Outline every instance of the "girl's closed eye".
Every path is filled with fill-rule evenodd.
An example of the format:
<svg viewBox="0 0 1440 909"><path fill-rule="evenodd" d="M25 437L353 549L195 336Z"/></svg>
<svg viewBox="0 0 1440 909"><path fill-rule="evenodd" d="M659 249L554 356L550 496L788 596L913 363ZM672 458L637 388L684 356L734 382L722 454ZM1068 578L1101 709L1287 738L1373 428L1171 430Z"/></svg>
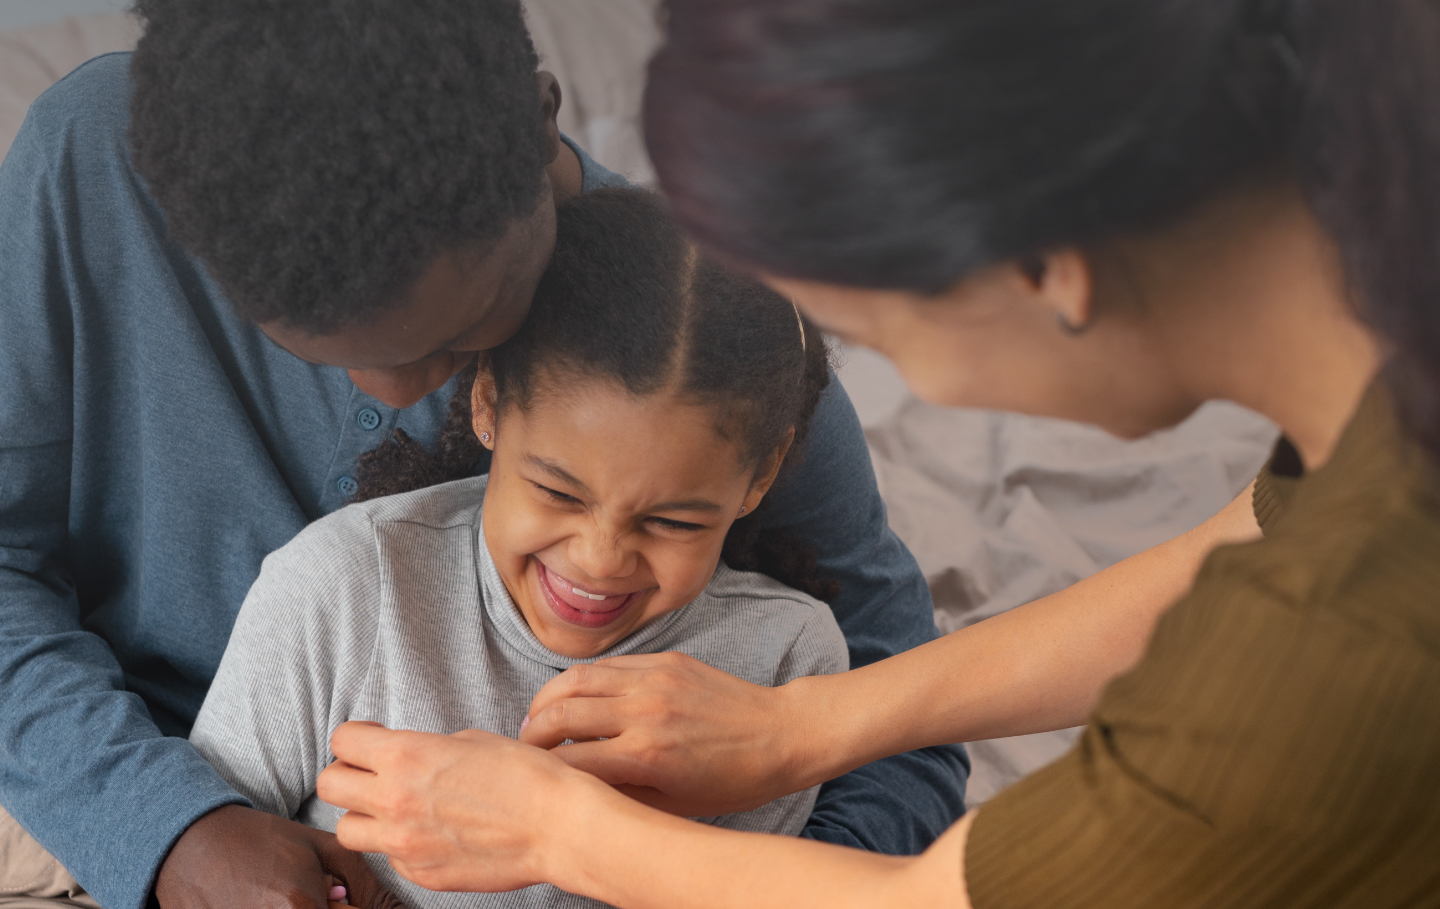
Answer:
<svg viewBox="0 0 1440 909"><path fill-rule="evenodd" d="M687 533L691 533L708 529L706 525L685 522L653 516L648 519L652 524L668 531Z"/></svg>
<svg viewBox="0 0 1440 909"><path fill-rule="evenodd" d="M533 486L548 498L559 504L572 505L581 504L581 501L575 497L535 482L531 481Z"/></svg>
<svg viewBox="0 0 1440 909"><path fill-rule="evenodd" d="M700 524L656 516L649 516L645 520L657 527L669 532L684 533L692 533L708 529L707 525ZM578 505L583 503L576 497L535 482L531 480L531 485L555 503L565 505Z"/></svg>

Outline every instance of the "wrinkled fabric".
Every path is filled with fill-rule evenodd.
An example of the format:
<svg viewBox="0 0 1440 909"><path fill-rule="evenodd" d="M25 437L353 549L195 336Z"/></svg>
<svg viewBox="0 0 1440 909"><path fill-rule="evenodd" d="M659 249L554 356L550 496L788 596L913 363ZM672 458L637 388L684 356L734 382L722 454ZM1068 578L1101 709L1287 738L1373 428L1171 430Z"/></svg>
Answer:
<svg viewBox="0 0 1440 909"><path fill-rule="evenodd" d="M881 491L888 505L890 525L915 554L934 595L937 625L947 633L1063 589L1113 563L1182 534L1217 513L1248 485L1264 465L1279 432L1269 420L1236 405L1211 401L1179 426L1136 440L1122 440L1088 425L1008 413L935 407L911 399L892 417L867 431ZM972 767L966 802L977 806L1005 786L1065 754L1080 731L1075 729L969 743Z"/></svg>

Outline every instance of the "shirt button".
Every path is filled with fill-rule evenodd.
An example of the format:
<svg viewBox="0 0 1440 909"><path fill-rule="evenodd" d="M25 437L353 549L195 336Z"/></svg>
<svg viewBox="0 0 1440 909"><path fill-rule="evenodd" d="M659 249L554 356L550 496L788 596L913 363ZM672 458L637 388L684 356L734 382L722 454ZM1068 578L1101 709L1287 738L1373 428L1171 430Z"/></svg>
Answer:
<svg viewBox="0 0 1440 909"><path fill-rule="evenodd" d="M341 493L347 497L353 496L358 490L358 482L352 477L347 475L340 478L337 482L337 487Z"/></svg>
<svg viewBox="0 0 1440 909"><path fill-rule="evenodd" d="M367 431L372 431L379 427L381 423L381 415L375 410L370 408L366 408L359 411L357 415L357 421L361 428Z"/></svg>

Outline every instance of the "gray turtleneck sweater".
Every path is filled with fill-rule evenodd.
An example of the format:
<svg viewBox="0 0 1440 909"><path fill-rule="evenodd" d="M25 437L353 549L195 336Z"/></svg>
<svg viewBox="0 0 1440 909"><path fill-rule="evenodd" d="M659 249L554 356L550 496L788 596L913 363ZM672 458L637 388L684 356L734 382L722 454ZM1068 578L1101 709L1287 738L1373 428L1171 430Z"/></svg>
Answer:
<svg viewBox="0 0 1440 909"><path fill-rule="evenodd" d="M392 727L446 734L473 728L514 737L533 697L548 680L581 660L559 656L541 645L519 613L494 567L483 537L480 518L486 482L482 476L351 506L317 521L268 558L242 607L232 637L190 739L225 779L260 809L333 832L341 811L314 798L316 777L333 758L328 747L331 731L348 720L371 720ZM674 613L660 617L599 656L680 651L755 684L775 687L800 676L846 671L847 646L828 606L764 576L721 567L700 598ZM375 873L412 909L567 909L602 905L544 885L508 894L452 894L427 891L397 876L382 856L370 856ZM813 788L741 814L703 819L728 828L795 835L802 829L816 799Z"/></svg>

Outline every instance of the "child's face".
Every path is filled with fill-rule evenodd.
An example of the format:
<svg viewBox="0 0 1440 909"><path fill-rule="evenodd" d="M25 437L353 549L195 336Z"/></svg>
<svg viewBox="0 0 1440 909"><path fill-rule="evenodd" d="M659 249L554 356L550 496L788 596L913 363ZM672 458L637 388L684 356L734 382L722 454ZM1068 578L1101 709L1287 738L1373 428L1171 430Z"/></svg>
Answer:
<svg viewBox="0 0 1440 909"><path fill-rule="evenodd" d="M589 381L569 383L561 394L538 393L528 409L508 408L496 425L477 382L476 432L492 432L493 458L483 514L484 536L502 579L539 641L557 654L585 658L600 653L655 618L680 608L697 597L713 577L726 533L743 507L753 511L772 481L779 458L757 470L741 468L736 446L718 436L712 408L678 401L667 392L636 398L619 385Z"/></svg>

